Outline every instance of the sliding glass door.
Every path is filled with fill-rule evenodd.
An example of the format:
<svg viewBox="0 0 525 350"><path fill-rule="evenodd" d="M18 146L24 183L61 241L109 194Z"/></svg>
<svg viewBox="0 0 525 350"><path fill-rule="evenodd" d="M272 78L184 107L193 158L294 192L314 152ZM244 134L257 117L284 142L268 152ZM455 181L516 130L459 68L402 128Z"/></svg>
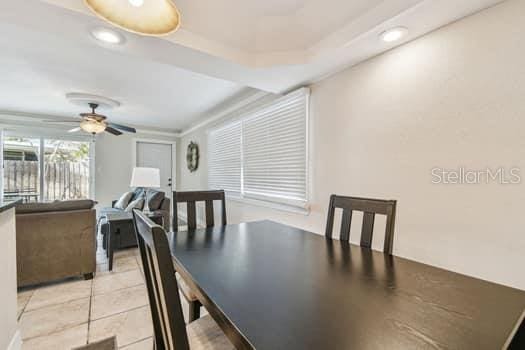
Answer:
<svg viewBox="0 0 525 350"><path fill-rule="evenodd" d="M27 202L63 200L88 198L92 197L92 172L91 141L77 141L48 138L35 138L6 135L3 142L4 169L3 180L3 190L4 198L15 197L21 197Z"/></svg>
<svg viewBox="0 0 525 350"><path fill-rule="evenodd" d="M40 139L36 138L16 137L4 136L3 156L4 162L4 172L3 186L4 198L22 197L25 201L38 201L40 197L40 172L39 168L40 152Z"/></svg>

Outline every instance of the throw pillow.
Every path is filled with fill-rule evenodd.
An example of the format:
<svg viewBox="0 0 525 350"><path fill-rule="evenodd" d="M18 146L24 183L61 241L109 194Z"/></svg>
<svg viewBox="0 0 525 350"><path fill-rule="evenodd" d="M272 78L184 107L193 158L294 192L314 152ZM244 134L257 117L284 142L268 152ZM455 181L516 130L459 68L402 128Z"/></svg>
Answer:
<svg viewBox="0 0 525 350"><path fill-rule="evenodd" d="M165 196L164 192L153 190L148 190L146 194L146 199L148 206L149 211L154 211L159 209Z"/></svg>
<svg viewBox="0 0 525 350"><path fill-rule="evenodd" d="M133 194L133 192L127 192L123 194L116 203L115 202L114 208L124 210L128 205Z"/></svg>
<svg viewBox="0 0 525 350"><path fill-rule="evenodd" d="M144 188L138 187L133 190L133 194L130 200L131 201L139 198L144 197L145 193L145 192Z"/></svg>
<svg viewBox="0 0 525 350"><path fill-rule="evenodd" d="M134 209L137 209L142 210L144 206L144 199L142 198L137 198L129 203L125 210L126 212L130 212Z"/></svg>

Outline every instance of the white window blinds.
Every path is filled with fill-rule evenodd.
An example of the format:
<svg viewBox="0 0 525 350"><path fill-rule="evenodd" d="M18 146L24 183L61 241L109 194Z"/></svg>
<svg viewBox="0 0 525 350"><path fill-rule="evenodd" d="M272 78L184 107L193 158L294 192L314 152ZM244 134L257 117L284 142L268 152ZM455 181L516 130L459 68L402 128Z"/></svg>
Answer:
<svg viewBox="0 0 525 350"><path fill-rule="evenodd" d="M244 196L280 201L284 200L294 205L293 201L306 201L306 169L307 165L306 152L306 96L301 90L279 100L270 106L245 119L243 123L243 159L244 185L243 192Z"/></svg>
<svg viewBox="0 0 525 350"><path fill-rule="evenodd" d="M285 96L264 107L248 113L234 123L224 126L209 133L208 141L209 163L209 182L210 188L218 189L223 188L228 191L238 193L241 197L276 202L306 208L307 200L307 191L308 169L307 155L308 89L300 89Z"/></svg>
<svg viewBox="0 0 525 350"><path fill-rule="evenodd" d="M208 173L209 187L212 189L223 189L230 193L238 196L241 192L241 143L242 139L241 132L241 122L237 122L225 126L208 134L208 155L209 159L208 168Z"/></svg>

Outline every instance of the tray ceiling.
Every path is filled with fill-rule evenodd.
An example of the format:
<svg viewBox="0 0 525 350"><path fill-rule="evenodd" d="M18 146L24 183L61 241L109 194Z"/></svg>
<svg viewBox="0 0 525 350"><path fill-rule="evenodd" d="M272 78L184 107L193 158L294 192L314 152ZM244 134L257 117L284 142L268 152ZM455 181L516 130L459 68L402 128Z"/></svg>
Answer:
<svg viewBox="0 0 525 350"><path fill-rule="evenodd" d="M144 37L121 31L126 44L112 47L95 42L88 32L95 26L110 26L89 12L82 0L21 0L0 2L0 28L4 34L0 39L3 51L0 61L5 78L0 85L0 91L13 95L17 87L31 99L8 99L0 108L41 110L44 105L51 112L69 113L69 109L58 107L58 97L72 91L93 93L123 100L129 111L122 110L122 116L136 115L137 123L174 129L185 128L226 100L235 98L252 88L274 93L282 93L320 79L475 12L496 4L502 0L273 0L175 0L183 18L180 31L161 38ZM408 35L398 42L387 44L378 38L384 30L397 26L408 27Z"/></svg>

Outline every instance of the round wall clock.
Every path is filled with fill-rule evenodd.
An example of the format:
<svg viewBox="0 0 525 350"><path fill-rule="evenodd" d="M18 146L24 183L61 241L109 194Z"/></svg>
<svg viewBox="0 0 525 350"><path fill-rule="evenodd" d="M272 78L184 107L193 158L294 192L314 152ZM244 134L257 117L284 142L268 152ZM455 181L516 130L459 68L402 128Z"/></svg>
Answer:
<svg viewBox="0 0 525 350"><path fill-rule="evenodd" d="M197 144L192 141L188 146L187 149L186 162L187 160L187 167L190 172L194 172L198 169L199 161L199 149L198 144Z"/></svg>

